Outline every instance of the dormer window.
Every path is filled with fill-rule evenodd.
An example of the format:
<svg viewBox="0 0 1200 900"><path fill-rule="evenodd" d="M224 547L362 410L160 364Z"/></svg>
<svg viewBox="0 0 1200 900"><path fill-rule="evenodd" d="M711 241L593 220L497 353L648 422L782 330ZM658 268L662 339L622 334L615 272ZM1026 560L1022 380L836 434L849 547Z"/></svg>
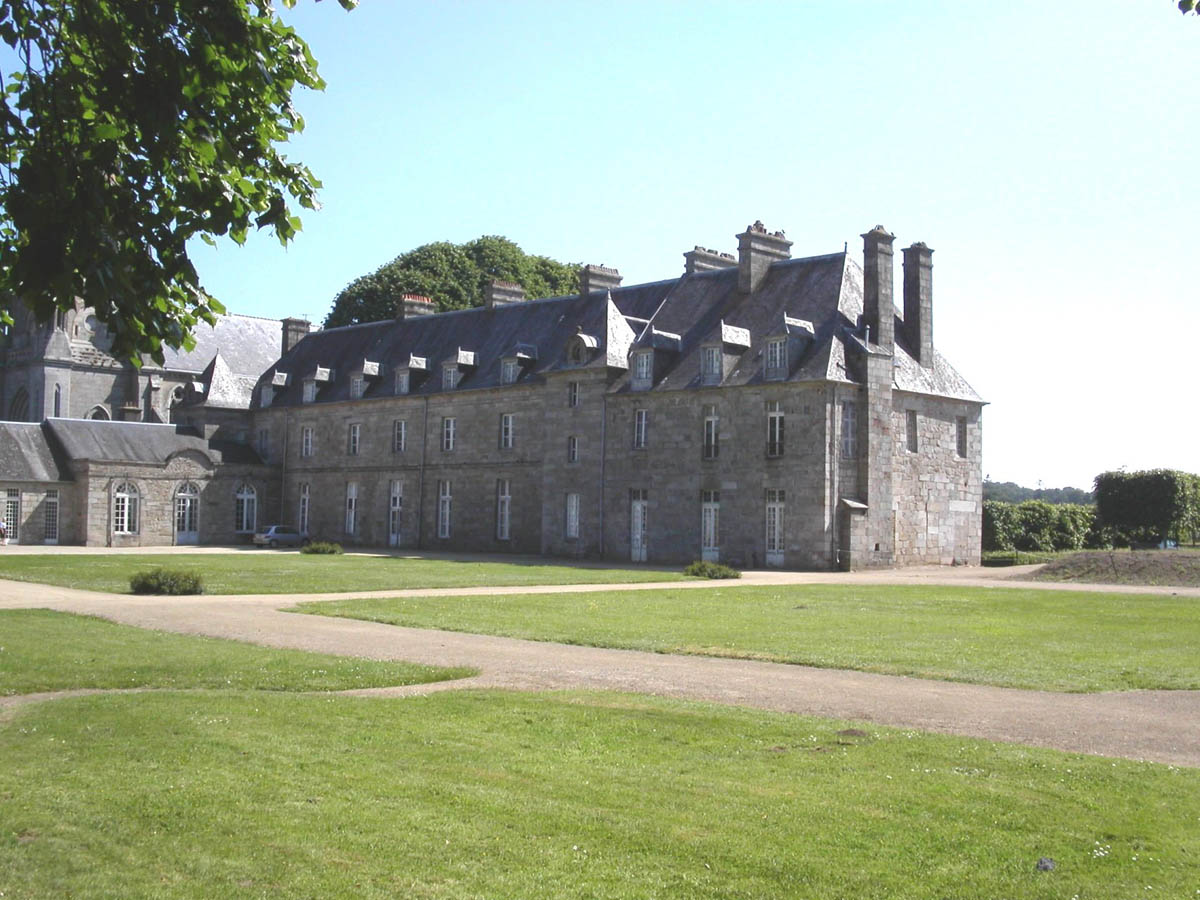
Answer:
<svg viewBox="0 0 1200 900"><path fill-rule="evenodd" d="M443 390L452 390L457 387L461 379L461 371L456 363L448 363L443 366L442 377L442 386Z"/></svg>
<svg viewBox="0 0 1200 900"><path fill-rule="evenodd" d="M572 365L581 365L584 361L584 350L582 342L574 341L569 349L568 360Z"/></svg>
<svg viewBox="0 0 1200 900"><path fill-rule="evenodd" d="M260 406L263 408L269 407L273 402L275 392L273 386L269 385L264 385L262 388L260 398Z"/></svg>
<svg viewBox="0 0 1200 900"><path fill-rule="evenodd" d="M395 372L394 391L395 395L407 395L410 391L410 372L406 369L400 369Z"/></svg>
<svg viewBox="0 0 1200 900"><path fill-rule="evenodd" d="M356 400L361 398L363 394L364 384L364 377L361 375L355 375L351 377L350 386L350 398Z"/></svg>
<svg viewBox="0 0 1200 900"><path fill-rule="evenodd" d="M599 346L599 342L596 337L581 331L568 338L565 355L567 367L573 367L582 366L588 363Z"/></svg>
<svg viewBox="0 0 1200 900"><path fill-rule="evenodd" d="M723 369L722 348L718 344L701 347L701 384L712 385L720 384L723 378Z"/></svg>
<svg viewBox="0 0 1200 900"><path fill-rule="evenodd" d="M633 389L646 389L652 386L653 366L653 350L641 350L634 353Z"/></svg>
<svg viewBox="0 0 1200 900"><path fill-rule="evenodd" d="M766 342L765 353L765 378L773 380L781 379L787 376L788 366L787 337L771 338Z"/></svg>
<svg viewBox="0 0 1200 900"><path fill-rule="evenodd" d="M316 400L317 385L314 380L309 379L304 381L303 386L302 403L312 403Z"/></svg>
<svg viewBox="0 0 1200 900"><path fill-rule="evenodd" d="M520 370L519 364L517 358L504 358L501 364L501 384L512 384L516 382L518 378Z"/></svg>

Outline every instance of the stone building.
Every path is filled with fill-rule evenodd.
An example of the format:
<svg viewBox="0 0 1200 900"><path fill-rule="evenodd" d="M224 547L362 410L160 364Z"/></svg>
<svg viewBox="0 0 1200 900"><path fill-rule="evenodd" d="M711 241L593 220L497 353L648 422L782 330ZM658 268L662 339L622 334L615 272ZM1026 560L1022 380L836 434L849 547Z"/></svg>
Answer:
<svg viewBox="0 0 1200 900"><path fill-rule="evenodd" d="M288 521L312 536L352 545L523 553L675 563L702 557L747 566L847 568L894 564L979 562L981 513L981 399L933 347L931 251L920 242L903 250L902 315L893 301L893 237L880 226L865 234L862 266L846 252L791 260L789 240L756 224L740 235L737 256L698 248L686 253L681 277L626 288L616 269L585 266L578 295L527 301L518 286L493 281L480 308L437 314L424 298L406 297L393 320L308 333L293 319L280 324L281 353L264 365L251 389L221 389L231 379L214 363L176 399L173 439L197 442L188 452L170 450L165 437L145 462L163 499L159 516L179 518L179 486L204 480L198 469L171 471L170 464L208 465L207 497L198 504L198 540L229 540L246 533L245 509L230 498L247 485L256 491L258 523ZM109 502L108 535L82 527L72 533L79 542L111 543L113 491L131 462L107 454L103 481L87 493L93 522ZM58 471L59 510L77 467L55 421L42 426L48 477ZM177 521L149 536L125 534L124 541L178 541ZM141 475L120 482L139 489Z"/></svg>

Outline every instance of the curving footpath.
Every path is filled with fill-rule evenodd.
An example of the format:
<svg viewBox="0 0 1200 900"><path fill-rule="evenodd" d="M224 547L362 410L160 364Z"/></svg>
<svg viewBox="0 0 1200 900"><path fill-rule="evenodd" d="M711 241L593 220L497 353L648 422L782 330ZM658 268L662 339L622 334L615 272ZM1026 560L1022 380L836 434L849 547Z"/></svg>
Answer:
<svg viewBox="0 0 1200 900"><path fill-rule="evenodd" d="M461 681L347 692L361 695L399 696L475 687L529 690L594 689L638 692L809 715L832 717L1085 753L1200 767L1200 691L1140 691L1080 694L1031 691L743 660L658 654L400 627L362 621L280 612L297 600L341 599L356 596L451 595L612 590L614 585L588 585L374 592L368 594L205 596L190 598L136 597L0 580L0 609L37 607L93 615L134 626L245 641L268 646L449 666L474 666L482 674ZM922 569L852 575L833 573L747 573L740 584L827 583L920 583L1055 588L986 576L978 570L954 571ZM626 590L712 587L706 582L624 584ZM1199 589L1136 589L1140 592L1200 596ZM1128 587L1061 585L1058 589L1131 591ZM0 698L0 709L47 696Z"/></svg>

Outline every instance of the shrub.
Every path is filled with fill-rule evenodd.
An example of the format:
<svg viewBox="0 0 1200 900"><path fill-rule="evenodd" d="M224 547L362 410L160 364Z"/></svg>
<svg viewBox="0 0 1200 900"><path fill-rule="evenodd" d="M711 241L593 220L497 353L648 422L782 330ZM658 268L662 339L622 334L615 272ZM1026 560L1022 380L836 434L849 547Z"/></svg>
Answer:
<svg viewBox="0 0 1200 900"><path fill-rule="evenodd" d="M203 583L199 574L184 571L164 569L155 569L136 573L131 577L130 584L132 592L136 594L181 595L203 594Z"/></svg>
<svg viewBox="0 0 1200 900"><path fill-rule="evenodd" d="M301 547L300 552L307 554L342 554L344 551L342 545L336 542L319 541L313 542Z"/></svg>
<svg viewBox="0 0 1200 900"><path fill-rule="evenodd" d="M732 579L741 578L741 572L727 565L703 561L695 561L686 567L684 571L685 575L715 579Z"/></svg>
<svg viewBox="0 0 1200 900"><path fill-rule="evenodd" d="M1047 552L1079 549L1104 545L1104 536L1098 531L1094 507L1074 504L1049 504L1043 501L1030 500L1017 504L985 500L983 511L983 551L1002 551Z"/></svg>

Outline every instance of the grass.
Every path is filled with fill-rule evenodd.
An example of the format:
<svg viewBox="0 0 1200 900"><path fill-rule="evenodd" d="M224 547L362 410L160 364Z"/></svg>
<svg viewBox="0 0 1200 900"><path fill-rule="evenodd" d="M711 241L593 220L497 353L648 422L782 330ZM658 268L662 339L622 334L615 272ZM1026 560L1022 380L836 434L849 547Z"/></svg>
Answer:
<svg viewBox="0 0 1200 900"><path fill-rule="evenodd" d="M441 668L398 662L369 660L290 650L274 650L237 642L143 630L94 618L42 610L0 610L0 696L77 688L169 688L246 689L276 691L321 691L423 683L470 676L474 670L459 668Z"/></svg>
<svg viewBox="0 0 1200 900"><path fill-rule="evenodd" d="M1058 557L1032 576L1037 580L1134 585L1188 586L1200 588L1200 551L1184 549L1137 551L1117 550L1081 552Z"/></svg>
<svg viewBox="0 0 1200 900"><path fill-rule="evenodd" d="M579 694L532 695L469 691L398 700L227 692L92 696L30 706L0 730L0 892L4 897L657 898L819 897L828 900L954 900L1191 897L1198 887L1200 771L872 727L848 733L849 723L621 695ZM1054 859L1054 871L1035 870L1041 857Z"/></svg>
<svg viewBox="0 0 1200 900"><path fill-rule="evenodd" d="M0 558L0 578L114 593L130 593L130 578L140 570L168 565L200 575L207 594L323 593L477 586L523 586L548 584L619 583L685 580L681 573L642 568L630 569L598 567L564 563L484 562L396 557L388 555L303 555L298 552L261 551L224 554L146 554L14 555Z"/></svg>
<svg viewBox="0 0 1200 900"><path fill-rule="evenodd" d="M1036 689L1084 692L1146 688L1200 689L1200 600L1179 597L957 587L812 585L779 587L732 587L550 594L366 599L298 604L298 611L396 624L598 646L754 659Z"/></svg>

